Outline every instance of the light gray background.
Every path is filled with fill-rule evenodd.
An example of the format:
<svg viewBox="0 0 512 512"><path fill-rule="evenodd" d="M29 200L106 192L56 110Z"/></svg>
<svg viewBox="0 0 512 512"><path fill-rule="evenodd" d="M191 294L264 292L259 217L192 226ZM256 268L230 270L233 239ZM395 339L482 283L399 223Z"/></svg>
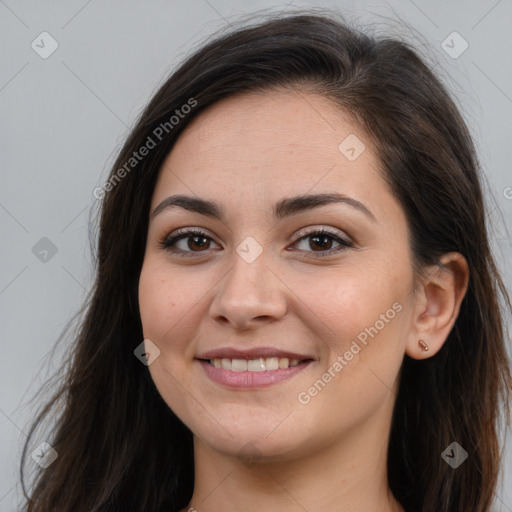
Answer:
<svg viewBox="0 0 512 512"><path fill-rule="evenodd" d="M161 1L119 1L80 0L47 2L0 0L0 36L1 40L0 97L2 184L0 195L0 220L2 229L0 287L1 329L0 388L0 512L15 512L20 494L18 479L19 454L34 407L26 404L58 362L48 355L60 333L81 304L92 277L88 225L91 208L98 205L91 191L102 183L130 126L156 87L188 52L207 36L242 14L272 7L275 12L306 6L335 7L352 22L377 28L379 32L402 33L422 47L457 98L477 142L480 158L495 199L491 206L494 221L493 242L509 291L512 283L510 265L512 249L505 225L512 217L511 131L512 107L512 77L510 57L512 46L512 0L472 1L423 0L290 2L217 0ZM512 511L512 448L509 440L503 486L496 499L496 511ZM456 60L447 54L440 43L456 30L470 46ZM30 45L45 30L58 42L58 50L43 60ZM31 250L42 237L50 238L58 252L44 263Z"/></svg>

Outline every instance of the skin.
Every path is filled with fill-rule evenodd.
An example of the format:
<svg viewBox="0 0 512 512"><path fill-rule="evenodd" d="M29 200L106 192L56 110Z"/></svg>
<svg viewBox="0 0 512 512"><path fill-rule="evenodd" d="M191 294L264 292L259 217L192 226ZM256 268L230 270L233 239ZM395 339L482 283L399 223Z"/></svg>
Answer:
<svg viewBox="0 0 512 512"><path fill-rule="evenodd" d="M419 359L432 356L441 348L456 318L467 284L467 264L461 255L451 252L442 259L446 269L428 268L416 288L405 213L380 175L380 163L367 135L345 114L324 97L307 91L276 90L263 93L246 93L225 99L205 110L188 125L164 163L152 199L151 212L167 197L178 193L217 202L226 213L223 221L173 206L150 218L146 251L139 286L139 303L144 334L161 352L148 368L162 398L194 434L195 488L189 507L204 512L223 510L350 511L403 511L389 490L386 469L387 445L403 354ZM311 356L315 361L291 379L261 389L233 390L211 381L195 357L205 351L227 346L247 348L270 346ZM328 204L275 221L271 207L282 198L306 194L335 192L362 202L374 218L345 203ZM350 344L398 303L401 309L365 344L306 405L298 399L351 348ZM208 239L183 238L174 245L186 252L183 258L160 246L160 241L180 228L203 228ZM331 238L320 248L313 235L320 227L353 240L353 247L331 252L341 245ZM351 162L337 147L351 133L367 146L360 156ZM235 249L250 235L263 250L251 264L244 260ZM417 343L421 338L430 346L427 353Z"/></svg>

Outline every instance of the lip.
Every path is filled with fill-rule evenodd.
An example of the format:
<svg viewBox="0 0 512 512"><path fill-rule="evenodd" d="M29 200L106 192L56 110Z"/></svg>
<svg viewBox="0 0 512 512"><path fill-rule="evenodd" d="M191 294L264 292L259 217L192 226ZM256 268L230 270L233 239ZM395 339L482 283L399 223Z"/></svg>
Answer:
<svg viewBox="0 0 512 512"><path fill-rule="evenodd" d="M208 377L214 382L231 388L246 389L266 387L291 378L306 369L314 360L308 359L301 362L296 366L275 370L268 370L260 372L242 371L239 372L215 367L205 360L197 360Z"/></svg>
<svg viewBox="0 0 512 512"><path fill-rule="evenodd" d="M203 360L220 359L224 358L231 359L244 359L249 360L254 359L276 357L281 358L296 359L300 361L314 359L313 356L301 354L291 352L277 349L273 347L262 347L243 350L235 348L225 347L212 350L195 357L198 359Z"/></svg>

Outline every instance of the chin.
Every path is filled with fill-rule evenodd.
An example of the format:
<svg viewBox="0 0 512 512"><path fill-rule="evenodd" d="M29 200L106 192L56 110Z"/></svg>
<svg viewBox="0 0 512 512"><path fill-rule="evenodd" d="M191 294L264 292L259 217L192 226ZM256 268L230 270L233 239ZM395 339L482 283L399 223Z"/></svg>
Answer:
<svg viewBox="0 0 512 512"><path fill-rule="evenodd" d="M188 424L193 434L211 449L226 455L240 458L243 462L247 459L262 462L277 462L277 461L297 458L304 454L312 443L312 438L308 433L311 429L303 422L293 421L293 414L276 413L276 411L262 410L257 414L245 415L240 411L221 415L211 411L212 415L219 419L218 423L211 419L205 424L199 424L193 421ZM233 421L227 421L227 417L231 417ZM240 418L245 417L245 421Z"/></svg>
<svg viewBox="0 0 512 512"><path fill-rule="evenodd" d="M209 448L224 455L238 458L243 463L246 465L276 462L294 459L299 457L307 441L303 439L295 439L285 435L277 435L268 437L255 429L245 432L239 431L238 435L229 436L229 434L222 436L213 436L209 433L200 436L204 442L208 444Z"/></svg>

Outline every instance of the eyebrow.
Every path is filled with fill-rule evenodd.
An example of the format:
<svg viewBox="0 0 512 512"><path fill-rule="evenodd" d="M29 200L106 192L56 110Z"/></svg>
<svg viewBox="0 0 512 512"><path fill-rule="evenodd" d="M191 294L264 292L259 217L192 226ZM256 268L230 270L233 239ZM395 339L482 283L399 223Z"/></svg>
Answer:
<svg viewBox="0 0 512 512"><path fill-rule="evenodd" d="M349 206L364 214L373 221L377 222L375 216L364 204L357 200L342 194L334 193L325 193L321 194L308 194L282 199L273 205L273 217L278 220L322 206L330 204L341 203ZM153 218L163 211L175 206L213 218L223 222L225 215L222 207L214 202L186 195L173 195L163 200L154 210L151 216Z"/></svg>

